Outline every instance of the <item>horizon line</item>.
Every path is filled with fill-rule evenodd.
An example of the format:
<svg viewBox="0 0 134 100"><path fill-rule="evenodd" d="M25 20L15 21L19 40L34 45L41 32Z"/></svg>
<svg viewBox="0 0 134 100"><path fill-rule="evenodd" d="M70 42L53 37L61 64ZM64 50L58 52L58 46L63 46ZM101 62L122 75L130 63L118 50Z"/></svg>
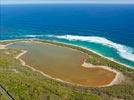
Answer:
<svg viewBox="0 0 134 100"><path fill-rule="evenodd" d="M9 2L0 1L0 5L15 5L28 4L121 4L126 5L131 4L129 5L134 4L134 2L102 2L88 1L55 1L57 2L49 1L36 1L32 2L28 1L18 2L13 2L7 1Z"/></svg>

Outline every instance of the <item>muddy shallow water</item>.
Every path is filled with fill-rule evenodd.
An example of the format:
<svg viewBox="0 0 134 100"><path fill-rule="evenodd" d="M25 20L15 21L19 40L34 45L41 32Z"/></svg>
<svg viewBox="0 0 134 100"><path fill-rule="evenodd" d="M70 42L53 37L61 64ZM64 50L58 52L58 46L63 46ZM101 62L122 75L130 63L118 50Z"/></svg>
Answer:
<svg viewBox="0 0 134 100"><path fill-rule="evenodd" d="M87 57L87 55L86 54L76 50L73 50L69 48L61 47L49 44L44 43L26 42L28 43L21 42L17 42L19 43L15 43L7 47L11 48L15 48L20 49L27 50L28 52L22 56L20 58L26 62L26 64L51 76L55 78L58 78L68 82L71 82L77 84L88 86L100 86L109 84L115 77L115 73L109 71L101 68L85 68L81 66L84 61Z"/></svg>

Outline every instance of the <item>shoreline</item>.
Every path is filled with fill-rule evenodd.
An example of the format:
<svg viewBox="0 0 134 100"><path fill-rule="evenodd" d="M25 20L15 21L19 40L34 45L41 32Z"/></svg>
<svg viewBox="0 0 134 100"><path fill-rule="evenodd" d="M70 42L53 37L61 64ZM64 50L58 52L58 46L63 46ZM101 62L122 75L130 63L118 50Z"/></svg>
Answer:
<svg viewBox="0 0 134 100"><path fill-rule="evenodd" d="M105 66L97 65L93 65L89 63L84 62L82 65L83 67L88 68L102 68L106 70L110 71L116 74L115 77L115 78L111 81L112 82L107 85L102 86L104 87L111 86L117 84L122 83L120 82L124 81L125 77L122 73L112 68Z"/></svg>
<svg viewBox="0 0 134 100"><path fill-rule="evenodd" d="M100 53L97 52L92 50L85 47L80 46L78 45L67 43L60 42L56 41L52 41L53 42L59 43L67 45L71 45L77 47L87 50L100 56L104 58L119 64L127 67L130 68L134 69L133 67L122 63L115 60L111 58L105 56ZM51 42L51 41L50 41L50 42Z"/></svg>
<svg viewBox="0 0 134 100"><path fill-rule="evenodd" d="M7 49L7 46L12 45L14 43L10 43L3 45L4 44L0 44L0 49Z"/></svg>
<svg viewBox="0 0 134 100"><path fill-rule="evenodd" d="M9 41L10 42L11 41L11 42L14 41L14 42L17 42L17 41L23 42L24 41L25 42L25 41L34 41L34 42L41 42L42 40L48 41L48 42L53 42L53 43L56 42L56 43L65 44L65 45L75 46L75 47L78 47L87 50L93 53L96 54L106 59L108 59L108 60L112 61L118 64L122 65L128 68L130 68L130 69L134 69L134 67L133 66L129 66L129 65L119 62L111 58L107 57L103 55L102 54L92 50L85 47L79 46L80 45L70 44L70 43L63 43L63 42L58 42L58 41L51 41L46 39L37 39L37 38L33 38L33 39L11 39L11 40L0 40L0 42L5 42L5 41ZM47 43L52 45L51 43ZM56 44L52 44L57 46ZM73 50L76 50L76 49L73 49ZM78 51L83 52L79 50ZM9 44L10 45L10 43ZM8 46L8 45L7 45ZM67 47L68 48L68 47ZM71 49L72 49L72 48Z"/></svg>
<svg viewBox="0 0 134 100"><path fill-rule="evenodd" d="M114 85L120 83L124 80L124 77L122 73L112 68L105 66L99 66L98 64L98 66L87 63L84 61L82 65L82 67L89 68L94 68L98 67L104 69L105 69L112 72L116 74L114 79L108 84L100 86L91 86L92 87L106 87ZM35 71L45 76L45 77L49 77L47 78L53 79L57 81L73 85L78 86L86 87L90 87L90 86L84 85L79 84L71 82L69 82L62 80L58 78L51 77L50 75L46 74L45 73L34 68L33 67L26 64L25 61L23 61L20 57L28 52L29 51L23 50L21 50L23 51L14 58L18 59L21 63L22 65L27 67L33 70L34 71ZM30 40L24 41L25 40L19 42L27 42L40 43L44 43L40 41L33 41L35 40L29 41ZM3 49L6 49L7 46L12 44L14 43L9 43L3 46L6 47ZM49 44L57 46L56 44L46 43ZM79 50L78 50L76 51L83 52ZM69 48L75 50L77 49ZM68 48L70 47L65 47Z"/></svg>

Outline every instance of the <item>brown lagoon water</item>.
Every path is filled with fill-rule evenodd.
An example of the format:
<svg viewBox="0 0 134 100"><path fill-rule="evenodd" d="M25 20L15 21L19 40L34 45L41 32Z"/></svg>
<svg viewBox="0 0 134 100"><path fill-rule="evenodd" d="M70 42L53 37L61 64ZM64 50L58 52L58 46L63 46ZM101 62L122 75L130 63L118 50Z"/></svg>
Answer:
<svg viewBox="0 0 134 100"><path fill-rule="evenodd" d="M25 61L27 65L29 65L34 68L47 74L55 78L58 78L71 83L79 84L87 86L100 86L109 84L115 77L115 73L109 71L101 68L85 68L81 66L84 61L87 57L87 55L86 54L79 51L68 48L58 46L45 43L25 42L17 42L19 43L15 43L7 47L21 49L29 51L20 58Z"/></svg>

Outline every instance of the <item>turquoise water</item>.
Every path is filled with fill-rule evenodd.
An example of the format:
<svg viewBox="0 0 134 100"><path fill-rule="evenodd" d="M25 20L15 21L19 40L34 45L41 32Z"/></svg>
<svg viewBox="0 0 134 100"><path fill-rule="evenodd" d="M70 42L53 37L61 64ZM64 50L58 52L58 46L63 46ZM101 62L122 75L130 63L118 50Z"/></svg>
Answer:
<svg viewBox="0 0 134 100"><path fill-rule="evenodd" d="M132 5L1 5L1 9L0 14L1 18L0 29L0 40L17 39L27 39L32 38L45 39L53 41L58 41L60 42L74 44L80 46L85 47L103 55L103 56L108 57L117 61L124 64L134 67L134 12L134 6Z"/></svg>
<svg viewBox="0 0 134 100"><path fill-rule="evenodd" d="M99 53L104 56L116 61L130 66L134 66L134 62L133 61L125 60L127 59L122 59L115 49L110 48L106 46L95 43L83 42L79 41L75 42L77 41L71 41L62 39L58 40L60 39L55 39L55 41L61 42L65 43L79 46L84 47L90 50L92 50L98 53ZM47 39L50 40L52 39ZM52 40L54 40L53 38Z"/></svg>

